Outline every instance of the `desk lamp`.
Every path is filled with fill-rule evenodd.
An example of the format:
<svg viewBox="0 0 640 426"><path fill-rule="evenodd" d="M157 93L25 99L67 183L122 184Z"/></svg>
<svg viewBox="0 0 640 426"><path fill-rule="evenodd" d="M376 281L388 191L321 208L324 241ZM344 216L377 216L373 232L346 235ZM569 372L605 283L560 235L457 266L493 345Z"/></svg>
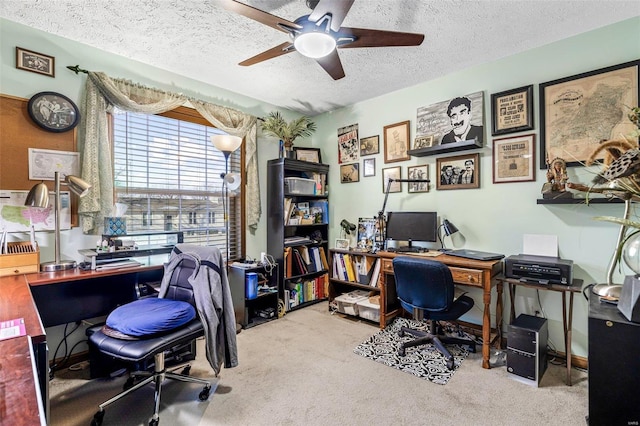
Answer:
<svg viewBox="0 0 640 426"><path fill-rule="evenodd" d="M54 210L55 216L55 260L52 262L45 262L40 265L40 270L44 272L53 272L63 270L71 269L76 267L76 262L72 260L61 260L60 255L60 217L61 213L60 188L60 179L59 172L55 171L55 206ZM33 187L29 192L24 205L43 208L48 206L49 200L48 189L45 184L42 182ZM80 178L72 175L66 175L64 182L69 188L74 193L81 197L85 196L92 186Z"/></svg>
<svg viewBox="0 0 640 426"><path fill-rule="evenodd" d="M446 236L451 236L454 234L459 232L458 228L452 223L445 218L439 228L438 236L440 240L442 247L440 251L444 252L452 249L445 248L444 239ZM440 230L441 228L444 232L444 236L441 235Z"/></svg>
<svg viewBox="0 0 640 426"><path fill-rule="evenodd" d="M382 208L378 213L377 218L378 225L379 235L376 240L376 243L373 248L372 253L382 249L386 238L386 218L384 214L388 198L390 187L393 182L420 183L428 183L431 181L428 179L411 179L389 178L385 190L385 196Z"/></svg>
<svg viewBox="0 0 640 426"><path fill-rule="evenodd" d="M229 173L228 168L228 161L230 154L237 150L241 146L242 138L226 134L219 134L211 136L211 140L214 147L222 152L225 158L225 172L220 174L220 176L223 180L223 190L224 194L223 203L225 229L226 243L226 263L229 264L229 246L230 242L229 233L229 218L228 191L237 189L240 185L241 181L239 175L234 173Z"/></svg>

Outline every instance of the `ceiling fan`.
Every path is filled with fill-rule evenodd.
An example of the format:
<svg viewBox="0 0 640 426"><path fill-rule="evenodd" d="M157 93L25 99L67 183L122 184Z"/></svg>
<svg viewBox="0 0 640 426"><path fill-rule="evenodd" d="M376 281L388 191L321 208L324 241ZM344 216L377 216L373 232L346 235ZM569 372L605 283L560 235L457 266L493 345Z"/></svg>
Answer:
<svg viewBox="0 0 640 426"><path fill-rule="evenodd" d="M306 0L306 5L312 9L311 14L299 17L293 22L287 20L234 0L225 0L224 7L229 10L288 34L291 40L267 50L238 64L242 66L249 66L296 51L315 60L335 81L346 76L336 48L353 48L399 46L419 46L425 38L423 34L343 27L341 25L355 0Z"/></svg>

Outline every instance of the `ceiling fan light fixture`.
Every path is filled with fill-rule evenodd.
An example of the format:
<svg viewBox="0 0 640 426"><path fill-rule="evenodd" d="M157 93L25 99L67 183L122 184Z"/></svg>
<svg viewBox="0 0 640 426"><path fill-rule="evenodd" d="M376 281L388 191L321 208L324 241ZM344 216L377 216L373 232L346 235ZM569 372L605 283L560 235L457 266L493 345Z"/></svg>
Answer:
<svg viewBox="0 0 640 426"><path fill-rule="evenodd" d="M330 54L336 47L336 40L331 35L324 32L305 32L307 33L302 33L296 36L294 40L294 46L297 51L303 55L315 59L324 57Z"/></svg>

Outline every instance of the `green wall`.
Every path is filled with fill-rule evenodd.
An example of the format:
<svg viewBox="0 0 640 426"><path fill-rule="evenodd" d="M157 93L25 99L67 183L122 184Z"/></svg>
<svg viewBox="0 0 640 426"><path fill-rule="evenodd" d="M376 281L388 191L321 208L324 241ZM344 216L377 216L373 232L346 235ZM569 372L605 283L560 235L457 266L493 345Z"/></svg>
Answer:
<svg viewBox="0 0 640 426"><path fill-rule="evenodd" d="M536 182L493 184L490 127L490 94L530 84L535 85L533 133L539 141L538 87L540 83L640 58L640 17L635 18L497 61L474 67L405 89L317 116L318 130L309 141L296 141L296 145L321 147L324 162L330 164L331 241L340 236L339 221L344 218L355 223L359 217L375 217L383 202L381 168L401 165L403 177L407 177L407 166L426 164L430 166L431 189L429 193L408 194L403 183L403 192L389 195L387 210L434 210L457 225L465 236L467 248L510 254L522 252L522 234L552 234L558 236L560 256L575 261L574 275L588 283L603 282L616 238L617 226L592 220L595 215L622 215L622 205L593 206L575 205L535 205L545 178L543 170L537 170ZM423 157L385 165L382 154L376 155L376 176L362 177L358 183L340 184L337 160L337 128L357 122L361 136L381 135L384 125L411 120L411 138L415 135L416 108L478 91L484 91L486 140L484 148L466 152L480 152L480 189L435 191L435 157ZM86 77L67 70L65 66L79 64L81 68L102 71L111 76L125 78L147 85L183 93L260 116L277 108L272 105L135 61L4 20L0 18L0 93L27 98L40 91L50 90L62 93L78 101ZM56 79L15 69L15 45L56 56ZM561 295L542 291L539 296L543 311L549 320L551 343L563 353ZM573 353L580 356L587 355L587 302L577 294L574 309ZM93 246L96 236L84 236L75 228L62 234L62 257L78 258L77 249ZM263 193L266 186L266 160L277 157L277 141L259 135L259 163ZM257 258L266 246L266 220L262 220L257 231L247 236L247 255ZM539 309L535 290L522 289L515 305L519 312L529 313ZM53 258L53 244L49 235L38 235L44 261ZM588 183L593 175L585 169L570 168L569 180ZM468 314L469 320L480 321L481 292L471 289L477 307ZM266 211L266 193L262 194L263 219ZM296 114L284 111L289 117Z"/></svg>

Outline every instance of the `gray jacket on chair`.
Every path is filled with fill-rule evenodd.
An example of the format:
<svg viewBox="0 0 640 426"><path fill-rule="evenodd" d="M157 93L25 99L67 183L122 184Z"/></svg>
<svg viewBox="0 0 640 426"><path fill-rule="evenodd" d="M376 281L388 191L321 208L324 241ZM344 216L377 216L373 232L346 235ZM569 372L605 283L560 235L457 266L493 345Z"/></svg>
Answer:
<svg viewBox="0 0 640 426"><path fill-rule="evenodd" d="M165 297L173 271L184 258L194 261L197 266L194 272L188 279L193 288L196 307L203 324L206 342L206 356L217 377L223 361L226 369L238 366L238 361L236 337L236 324L229 284L223 258L218 248L188 244L177 244L171 253L169 260L164 269L164 274L158 297Z"/></svg>

